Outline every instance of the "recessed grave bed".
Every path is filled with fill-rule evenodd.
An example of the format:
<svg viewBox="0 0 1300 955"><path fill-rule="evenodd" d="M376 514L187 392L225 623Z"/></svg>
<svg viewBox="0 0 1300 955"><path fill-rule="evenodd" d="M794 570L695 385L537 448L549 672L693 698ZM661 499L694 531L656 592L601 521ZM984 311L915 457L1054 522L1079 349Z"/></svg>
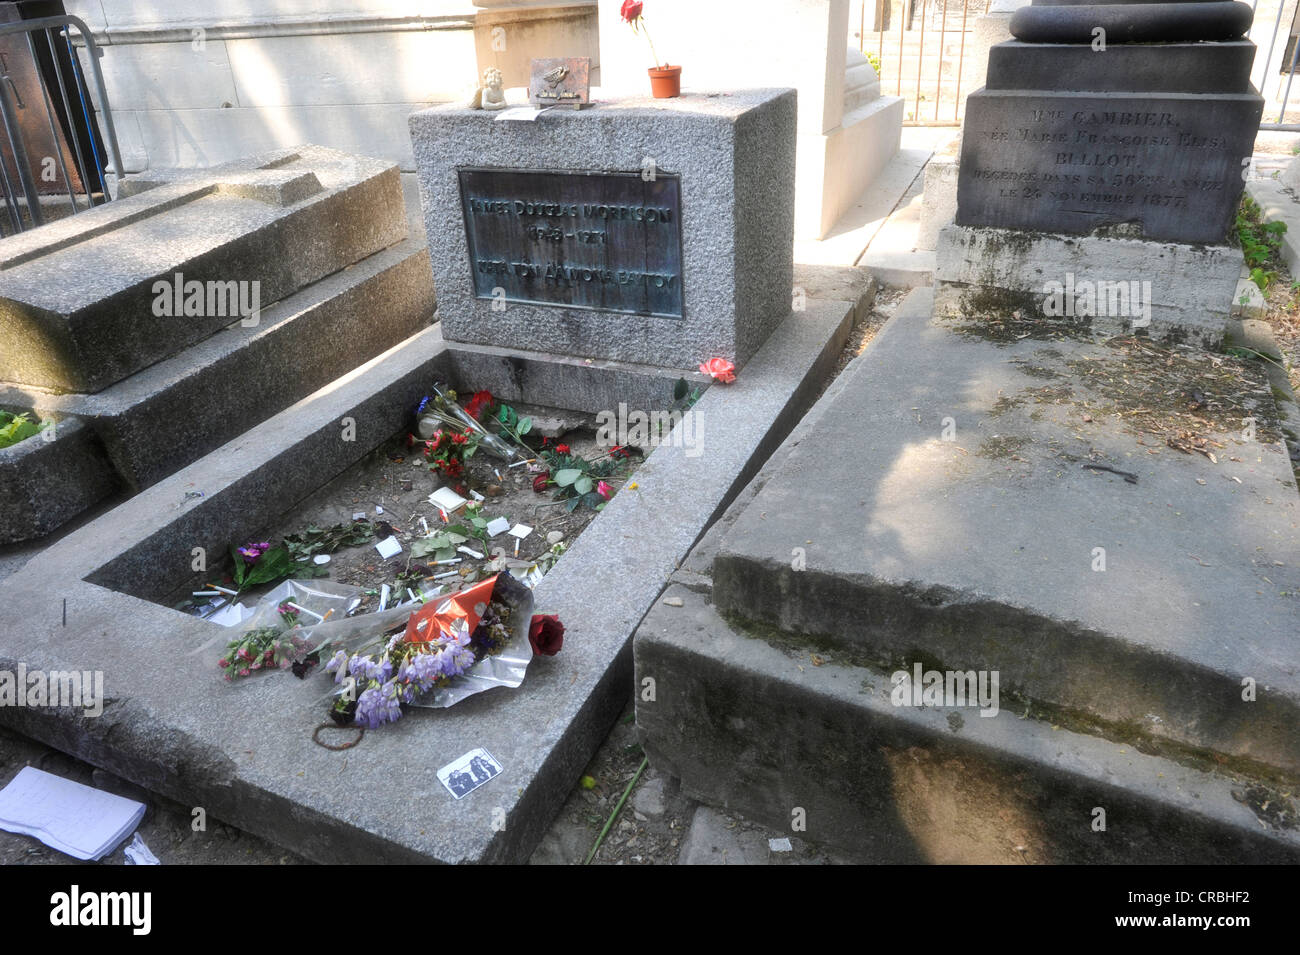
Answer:
<svg viewBox="0 0 1300 955"><path fill-rule="evenodd" d="M162 605L179 588L193 584L195 555L223 555L232 541L259 540L329 483L409 425L410 412L433 381L488 389L505 401L575 408L590 415L605 409L661 407L679 373L614 362L506 353L488 346L447 345L436 327L422 332L137 496L46 550L0 586L0 668L103 670L107 701L98 719L73 708L0 707L3 724L321 862L518 861L527 858L626 700L632 678L630 636L692 545L789 431L833 370L852 322L849 303L809 301L808 308L787 318L732 385L708 389L693 408L700 421L697 447L661 443L636 470L637 490L618 493L533 591L536 613L557 614L567 627L562 654L533 660L521 687L481 693L446 710L420 710L341 753L314 746L310 733L322 720L323 679L314 688L279 672L229 685L209 657L222 628ZM503 772L463 799L453 799L436 771L480 746L492 754Z"/></svg>

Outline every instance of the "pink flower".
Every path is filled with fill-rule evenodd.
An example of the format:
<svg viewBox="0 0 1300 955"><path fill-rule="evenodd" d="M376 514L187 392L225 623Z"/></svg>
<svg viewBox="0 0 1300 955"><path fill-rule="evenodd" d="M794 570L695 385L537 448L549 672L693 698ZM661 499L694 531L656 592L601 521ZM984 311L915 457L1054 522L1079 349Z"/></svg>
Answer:
<svg viewBox="0 0 1300 955"><path fill-rule="evenodd" d="M699 365L700 371L711 376L721 383L730 383L736 380L734 363L720 357L713 357L707 362Z"/></svg>
<svg viewBox="0 0 1300 955"><path fill-rule="evenodd" d="M609 500L612 496L613 492L613 488L606 482L602 480L596 485L596 490L605 500Z"/></svg>

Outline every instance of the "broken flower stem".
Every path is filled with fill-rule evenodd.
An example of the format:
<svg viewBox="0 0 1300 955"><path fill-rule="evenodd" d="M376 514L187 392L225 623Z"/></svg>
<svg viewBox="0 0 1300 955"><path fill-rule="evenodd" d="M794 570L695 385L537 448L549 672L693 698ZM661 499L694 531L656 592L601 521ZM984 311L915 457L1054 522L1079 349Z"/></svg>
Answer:
<svg viewBox="0 0 1300 955"><path fill-rule="evenodd" d="M606 835L616 819L625 803L630 793L636 784L644 770L648 765L648 757L643 757L643 760L633 777L629 782L620 799L612 811L603 828L583 864L589 864L596 854Z"/></svg>

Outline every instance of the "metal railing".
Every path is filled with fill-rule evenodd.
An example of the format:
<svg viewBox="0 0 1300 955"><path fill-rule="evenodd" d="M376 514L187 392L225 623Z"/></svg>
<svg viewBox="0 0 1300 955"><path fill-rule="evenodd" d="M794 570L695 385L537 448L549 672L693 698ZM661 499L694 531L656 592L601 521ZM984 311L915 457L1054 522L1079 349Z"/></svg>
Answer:
<svg viewBox="0 0 1300 955"><path fill-rule="evenodd" d="M110 199L105 167L108 163L116 176L124 169L99 62L99 52L87 25L77 16L63 15L0 24L0 120L5 136L0 142L0 196L5 208L0 218L0 232L15 232L42 225L45 221L84 211ZM92 98L85 71L71 39L74 28L87 55L97 100ZM102 138L95 121L95 101L104 125Z"/></svg>
<svg viewBox="0 0 1300 955"><path fill-rule="evenodd" d="M1265 109L1260 128L1266 130L1300 132L1300 110L1292 108L1290 118L1287 115L1293 80L1300 65L1300 43L1296 40L1300 31L1300 15L1295 4L1282 0L1251 0L1256 17L1251 33L1257 47L1252 77L1258 90L1265 97ZM1271 18L1272 22L1271 31L1267 27Z"/></svg>
<svg viewBox="0 0 1300 955"><path fill-rule="evenodd" d="M880 77L882 91L890 91L906 100L904 126L960 126L964 108L964 93L970 92L974 76L983 72L969 69L980 64L967 63L967 42L977 17L986 13L992 0L908 0L904 3L879 0L876 4L864 3L858 29L860 48L872 61Z"/></svg>

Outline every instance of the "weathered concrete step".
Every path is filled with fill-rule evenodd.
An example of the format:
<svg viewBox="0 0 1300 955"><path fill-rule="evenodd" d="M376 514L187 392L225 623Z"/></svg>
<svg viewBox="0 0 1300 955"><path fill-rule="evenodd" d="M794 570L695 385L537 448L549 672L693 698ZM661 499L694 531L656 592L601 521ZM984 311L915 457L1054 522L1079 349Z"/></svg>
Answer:
<svg viewBox="0 0 1300 955"><path fill-rule="evenodd" d="M728 625L702 595L674 584L640 624L634 640L638 730L652 765L681 779L686 794L871 862L990 863L1296 863L1300 858L1294 800L1259 782L1199 770L1137 751L1133 746L1071 731L1003 708L990 718L969 707L894 706L889 673L853 665L837 653L789 641L768 641Z"/></svg>
<svg viewBox="0 0 1300 955"><path fill-rule="evenodd" d="M1003 693L1030 700L1119 737L1147 738L1177 750L1212 751L1240 764L1300 774L1300 685L1294 640L1300 625L1300 501L1284 447L1269 430L1272 402L1265 376L1252 392L1232 378L1215 386L1210 375L1191 379L1222 407L1215 419L1239 428L1245 415L1258 417L1258 441L1228 433L1210 434L1217 462L1123 430L1145 405L1176 431L1186 383L1165 365L1147 365L1101 343L1030 338L1031 328L1013 330L1008 342L985 340L995 329L967 328L964 336L928 318L929 290L915 290L858 361L837 380L813 426L792 437L782 463L726 534L712 568L719 609L793 633L820 635L888 668L935 663L939 669L1000 671ZM1137 474L1136 485L1113 473L1084 469L1089 463ZM1221 359L1187 352L1207 373Z"/></svg>
<svg viewBox="0 0 1300 955"><path fill-rule="evenodd" d="M0 242L0 333L13 345L0 354L0 379L52 390L94 393L224 328L238 303L268 305L405 238L406 228L399 171L394 164L307 145L256 157L170 182ZM182 314L174 314L177 295L163 295L157 283L175 287L179 274Z"/></svg>
<svg viewBox="0 0 1300 955"><path fill-rule="evenodd" d="M345 373L410 336L433 320L434 298L427 249L422 240L409 239L315 283L263 311L256 326L244 327L239 322L95 395L51 395L37 399L40 410L80 416L99 435L121 477L133 491L146 488ZM0 404L21 400L23 390L0 384Z"/></svg>

